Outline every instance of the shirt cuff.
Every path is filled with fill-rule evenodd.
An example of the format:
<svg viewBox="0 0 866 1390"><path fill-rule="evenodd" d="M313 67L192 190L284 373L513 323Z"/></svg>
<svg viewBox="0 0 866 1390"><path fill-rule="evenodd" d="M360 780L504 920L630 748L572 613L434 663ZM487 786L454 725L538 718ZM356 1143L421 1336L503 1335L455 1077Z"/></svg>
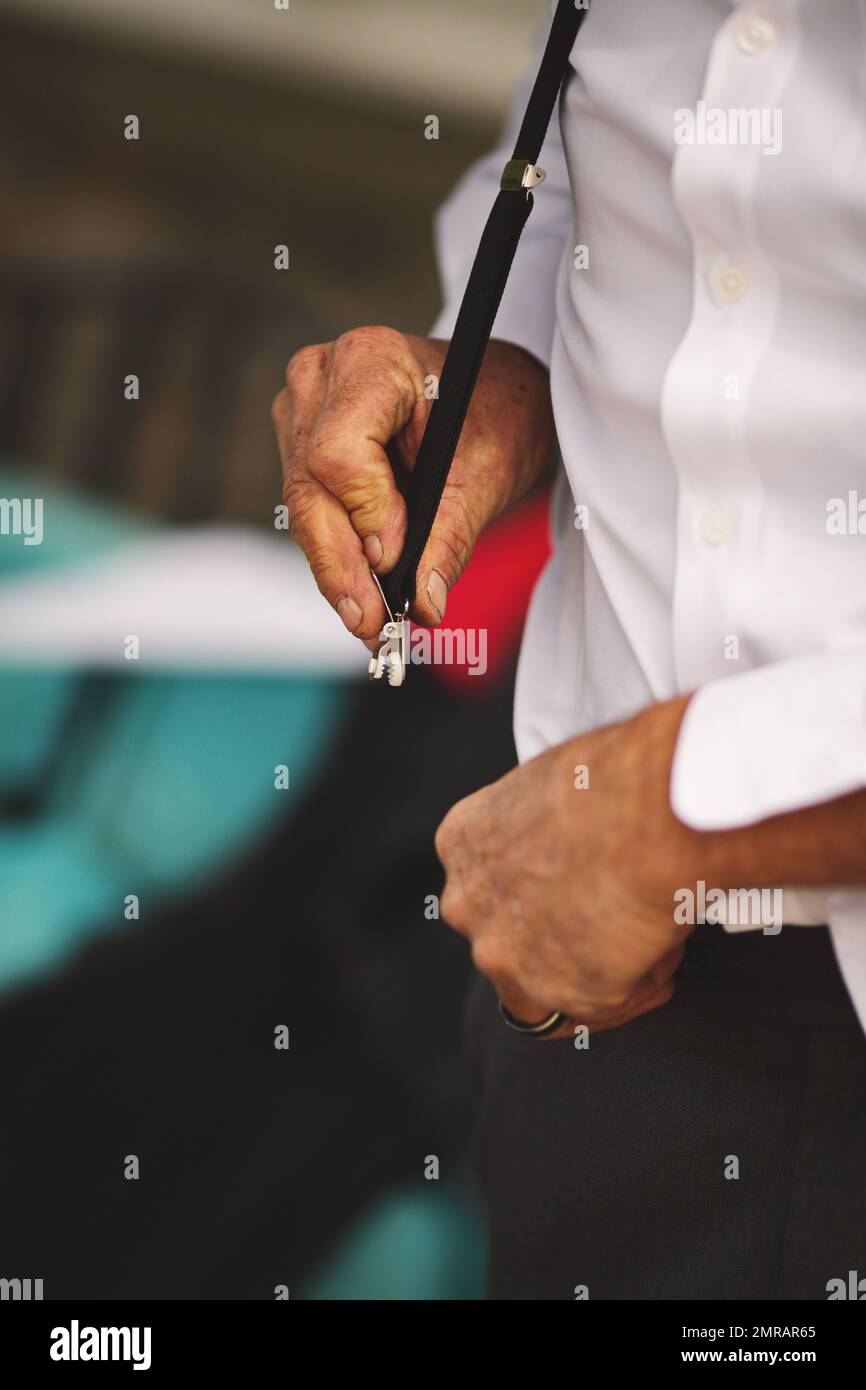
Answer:
<svg viewBox="0 0 866 1390"><path fill-rule="evenodd" d="M695 830L722 830L742 826L843 796L866 785L866 648L859 647L831 653L820 653L770 665L704 685L692 696L681 724L671 772L671 805L676 817Z"/></svg>

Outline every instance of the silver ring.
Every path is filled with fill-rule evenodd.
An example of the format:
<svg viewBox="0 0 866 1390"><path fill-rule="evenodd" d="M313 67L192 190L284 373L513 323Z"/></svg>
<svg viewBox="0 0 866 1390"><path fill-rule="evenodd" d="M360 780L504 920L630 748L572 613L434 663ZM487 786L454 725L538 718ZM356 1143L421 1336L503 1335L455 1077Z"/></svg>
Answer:
<svg viewBox="0 0 866 1390"><path fill-rule="evenodd" d="M529 1023L518 1018L508 1010L500 998L498 1002L499 1011L504 1023L511 1029L523 1035L537 1037L543 1037L559 1029L567 1021L567 1015L559 1011L555 1011L536 1023Z"/></svg>

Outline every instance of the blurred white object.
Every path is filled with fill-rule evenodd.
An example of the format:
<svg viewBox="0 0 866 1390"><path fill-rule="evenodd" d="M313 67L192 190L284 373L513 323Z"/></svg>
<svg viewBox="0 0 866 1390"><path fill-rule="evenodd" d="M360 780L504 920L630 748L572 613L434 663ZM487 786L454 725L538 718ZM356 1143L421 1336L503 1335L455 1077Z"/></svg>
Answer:
<svg viewBox="0 0 866 1390"><path fill-rule="evenodd" d="M161 534L123 545L85 565L51 567L31 577L10 579L0 587L0 660L7 664L82 664L104 667L281 671L308 670L366 676L366 652L346 630L318 592L302 553L290 543L239 527L216 527ZM140 655L138 663L124 658L126 638L136 636Z"/></svg>

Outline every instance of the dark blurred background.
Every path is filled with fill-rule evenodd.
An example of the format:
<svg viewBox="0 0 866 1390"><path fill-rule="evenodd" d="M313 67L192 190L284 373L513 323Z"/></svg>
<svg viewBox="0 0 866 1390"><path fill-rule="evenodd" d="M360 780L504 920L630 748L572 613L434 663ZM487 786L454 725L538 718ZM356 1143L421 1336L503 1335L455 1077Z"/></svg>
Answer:
<svg viewBox="0 0 866 1390"><path fill-rule="evenodd" d="M0 22L0 496L44 501L44 539L0 534L0 1044L4 1114L0 1145L0 1278L43 1278L46 1297L263 1298L481 1298L485 1234L469 1171L473 1091L462 1053L461 1018L471 974L465 948L434 915L441 883L431 835L451 803L512 765L510 695L522 613L546 544L542 500L493 529L448 605L451 626L486 624L495 588L497 611L484 680L455 669L414 668L400 693L367 683L364 656L321 603L288 536L273 531L280 478L268 410L292 351L369 321L425 333L440 303L430 227L434 210L473 158L489 148L547 6L534 0L292 0L288 12L262 0L1 0ZM290 270L274 269L276 245L289 246ZM124 139L126 116L139 117L140 139ZM140 378L139 400L123 395L128 373ZM427 116L439 117L440 139L424 139ZM127 635L141 636L141 655L128 660ZM289 1049L274 1048L278 1027L289 1028Z"/></svg>
<svg viewBox="0 0 866 1390"><path fill-rule="evenodd" d="M302 342L325 341L354 324L376 321L425 332L439 306L430 216L469 161L491 144L511 82L527 60L544 5L534 0L292 0L288 12L275 11L273 0L23 0L0 3L0 102L2 106L0 360L4 451L61 476L81 479L175 519L227 516L258 522L272 515L274 457L267 408L279 376L274 367ZM147 422L130 440L122 400L113 388L121 368L147 375ZM274 271L273 246L289 245L291 270ZM127 113L140 118L139 141L122 138ZM424 139L424 118L440 117L440 139Z"/></svg>

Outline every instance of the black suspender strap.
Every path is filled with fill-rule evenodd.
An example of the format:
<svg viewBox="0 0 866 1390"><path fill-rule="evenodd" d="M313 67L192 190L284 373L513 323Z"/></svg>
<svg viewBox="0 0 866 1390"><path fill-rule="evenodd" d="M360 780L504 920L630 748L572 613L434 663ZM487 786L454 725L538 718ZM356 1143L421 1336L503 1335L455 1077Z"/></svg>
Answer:
<svg viewBox="0 0 866 1390"><path fill-rule="evenodd" d="M517 246L533 205L532 188L543 180L544 174L536 165L561 86L570 70L570 52L589 7L589 0L559 0L549 36L511 159L505 166L498 195L486 224L470 274L431 410L406 493L407 531L403 554L392 572L380 579L385 599L392 614L402 613L415 597L417 569L430 534Z"/></svg>

